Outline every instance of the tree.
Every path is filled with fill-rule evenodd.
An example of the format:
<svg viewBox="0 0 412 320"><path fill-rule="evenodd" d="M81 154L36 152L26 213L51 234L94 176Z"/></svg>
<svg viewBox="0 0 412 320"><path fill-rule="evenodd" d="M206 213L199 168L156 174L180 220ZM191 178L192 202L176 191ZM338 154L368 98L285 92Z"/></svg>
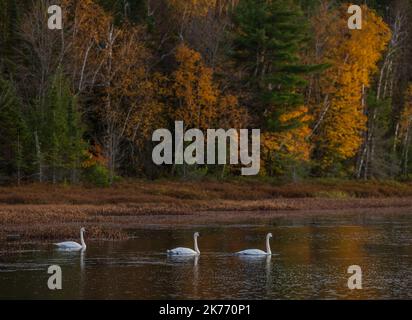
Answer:
<svg viewBox="0 0 412 320"><path fill-rule="evenodd" d="M310 159L312 146L308 138L311 134L311 130L310 126L312 118L309 114L307 107L303 106L292 112L286 113L280 116L279 121L286 123L292 121L297 121L300 125L291 129L278 132L265 132L262 136L262 159L265 164L266 171L260 174L267 174L271 176L286 176L290 174L292 179L296 181L298 174L302 174L302 169L305 169L305 165Z"/></svg>
<svg viewBox="0 0 412 320"><path fill-rule="evenodd" d="M50 164L52 171L52 180L55 184L58 179L57 175L60 170L63 174L68 170L70 173L70 179L73 183L78 181L76 173L81 166L81 159L86 148L87 147L83 139L83 128L81 115L78 109L77 101L76 97L72 94L69 83L63 74L62 70L59 68L53 79L52 84L47 96L46 103L47 116L45 121L46 127L42 130L46 134L43 145L47 147L47 159Z"/></svg>
<svg viewBox="0 0 412 320"><path fill-rule="evenodd" d="M8 176L16 176L17 183L19 184L23 176L26 162L25 156L28 149L27 145L28 141L28 133L26 124L22 114L22 104L12 83L0 77L0 145L2 146L0 152L0 174Z"/></svg>
<svg viewBox="0 0 412 320"><path fill-rule="evenodd" d="M14 48L13 47L17 41L17 33L18 13L19 9L20 1L0 0L0 73L5 72L9 73L13 71L15 64L13 61Z"/></svg>
<svg viewBox="0 0 412 320"><path fill-rule="evenodd" d="M306 129L298 130L299 126L307 126L305 113L308 109L304 108L303 89L306 84L305 75L321 69L322 66L303 64L300 55L308 41L307 32L307 25L301 10L293 1L283 0L268 1L264 0L241 0L235 10L234 21L233 49L232 55L244 87L248 92L248 104L259 125L265 132L267 159L273 159L273 153L294 148L286 145L292 141L288 138L288 134L279 134L283 132L291 131L291 135L308 131Z"/></svg>
<svg viewBox="0 0 412 320"><path fill-rule="evenodd" d="M180 120L184 122L186 128L197 128L203 130L210 128L239 128L245 124L246 114L245 109L239 106L237 98L232 95L222 93L218 86L213 79L213 69L206 67L200 54L194 50L189 48L183 43L177 48L175 57L177 64L177 68L173 73L171 79L171 94L170 98L174 102L171 111L171 115L174 120Z"/></svg>
<svg viewBox="0 0 412 320"><path fill-rule="evenodd" d="M317 100L319 104L314 107L315 124L314 128L315 134L313 138L316 145L315 157L321 161L322 171L330 169L348 159L353 159L361 147L368 117L366 100L367 90L372 84L372 77L378 70L378 63L381 58L390 38L390 29L374 11L363 5L363 30L351 30L347 28L347 15L344 7L324 12L324 21L328 21L335 17L333 24L328 24L329 28L322 28L318 31L324 35L317 34L325 40L319 54L324 62L331 65L319 79L319 92L320 96Z"/></svg>
<svg viewBox="0 0 412 320"><path fill-rule="evenodd" d="M34 1L28 9L24 11L24 14L18 27L18 34L19 44L16 49L17 57L15 60L19 61L19 67L16 73L20 95L27 104L31 103L37 99L40 103L40 107L44 105L44 100L52 78L59 66L61 66L67 52L64 40L64 27L62 31L48 30L47 18L48 18L47 10L48 6L52 4L52 0L40 0Z"/></svg>
<svg viewBox="0 0 412 320"><path fill-rule="evenodd" d="M213 78L213 69L205 66L204 62L200 54L183 43L178 46L175 56L177 67L172 74L170 81L170 90L169 101L173 103L171 105L170 116L173 121L183 121L185 129L196 128L205 131L210 128L241 128L245 126L248 118L246 110L240 106L237 97L233 95L223 93Z"/></svg>
<svg viewBox="0 0 412 320"><path fill-rule="evenodd" d="M30 118L32 137L35 147L36 161L38 168L38 175L41 182L49 176L54 184L68 178L73 182L78 182L78 177L77 172L81 167L82 158L87 146L83 139L84 131L80 111L79 113L76 97L72 94L69 82L65 77L60 67L57 72L52 78L50 87L46 93L44 101L44 105L33 110ZM36 104L39 106L40 102Z"/></svg>
<svg viewBox="0 0 412 320"><path fill-rule="evenodd" d="M108 12L115 17L115 22L118 26L127 21L132 22L144 22L147 18L147 2L151 2L146 0L96 0L96 3L102 7Z"/></svg>
<svg viewBox="0 0 412 320"><path fill-rule="evenodd" d="M105 58L102 68L102 76L103 94L102 98L103 106L96 105L95 110L103 126L103 145L107 156L110 175L110 181L112 183L120 162L126 157L123 146L131 143L133 149L137 147L142 147L149 137L154 128L162 122L161 114L163 105L158 98L162 77L157 74L150 74L149 69L150 52L144 44L145 29L126 24L119 28L111 27L108 31L103 54Z"/></svg>
<svg viewBox="0 0 412 320"><path fill-rule="evenodd" d="M177 48L175 57L178 65L177 69L172 76L173 81L172 86L173 95L176 100L176 105L173 111L175 119L182 120L187 128L198 128L202 130L212 127L217 118L217 103L218 95L216 86L212 83L212 70L204 66L200 54L193 50L182 44Z"/></svg>
<svg viewBox="0 0 412 320"><path fill-rule="evenodd" d="M412 121L412 84L410 84L405 94L405 103L404 108L401 114L400 120L399 133L397 138L400 140L401 150L401 159L402 175L406 177L408 175L410 146Z"/></svg>

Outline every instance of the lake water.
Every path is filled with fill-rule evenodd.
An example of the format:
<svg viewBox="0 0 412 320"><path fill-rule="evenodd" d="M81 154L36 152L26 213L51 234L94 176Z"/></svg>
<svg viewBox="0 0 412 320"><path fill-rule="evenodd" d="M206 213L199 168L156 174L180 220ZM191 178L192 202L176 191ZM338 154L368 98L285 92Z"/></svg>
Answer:
<svg viewBox="0 0 412 320"><path fill-rule="evenodd" d="M377 299L412 298L412 215L375 215L350 214L344 215L277 218L262 223L188 226L184 228L153 228L132 230L134 237L130 240L117 242L89 241L87 251L74 253L60 252L47 245L37 245L34 250L17 252L0 256L0 298L92 299L297 299ZM199 258L172 258L165 254L166 249L181 246L193 247L193 231L200 231L199 246L202 253ZM236 251L249 248L265 249L264 239L267 232L273 232L271 243L272 252L277 254L269 258L242 258L231 254ZM48 266L56 264L62 268L63 280L63 290L52 291L47 288ZM350 275L346 271L350 265L358 265L362 268L363 290L349 290L346 284Z"/></svg>

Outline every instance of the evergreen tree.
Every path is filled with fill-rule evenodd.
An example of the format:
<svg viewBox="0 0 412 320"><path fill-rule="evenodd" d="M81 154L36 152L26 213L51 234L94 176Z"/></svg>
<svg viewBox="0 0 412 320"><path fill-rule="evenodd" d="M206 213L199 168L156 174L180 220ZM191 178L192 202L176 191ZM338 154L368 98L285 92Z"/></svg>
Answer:
<svg viewBox="0 0 412 320"><path fill-rule="evenodd" d="M237 65L242 71L247 85L251 92L251 104L263 127L266 131L277 132L293 128L298 124L299 119L295 118L290 122L279 121L282 115L293 111L304 103L303 96L300 90L306 83L304 76L310 72L320 69L321 66L301 65L299 54L308 40L306 22L300 9L292 0L241 0L235 12L234 20L235 26L233 48L233 57Z"/></svg>
<svg viewBox="0 0 412 320"><path fill-rule="evenodd" d="M100 5L107 11L114 15L116 24L120 24L126 20L133 22L144 22L147 18L147 0L97 0L96 2Z"/></svg>
<svg viewBox="0 0 412 320"><path fill-rule="evenodd" d="M6 0L0 0L0 73L9 73L13 71L15 65L13 61L14 49L16 45L17 40L18 20L18 14L20 5L20 1Z"/></svg>
<svg viewBox="0 0 412 320"><path fill-rule="evenodd" d="M72 97L68 88L65 84L62 73L59 69L56 75L55 75L50 89L47 96L46 103L47 104L46 111L46 121L47 125L45 128L45 137L48 141L44 144L48 147L48 154L47 158L51 170L53 183L56 183L57 179L57 174L63 167L65 160L65 154L67 150L66 148L68 144L67 137L68 133L67 122L67 113Z"/></svg>
<svg viewBox="0 0 412 320"><path fill-rule="evenodd" d="M36 127L32 129L35 134L36 149L38 165L47 167L54 184L66 177L67 169L70 173L70 179L73 183L77 181L77 172L80 167L81 158L86 147L83 138L83 127L81 121L81 116L77 107L77 99L72 95L68 81L65 78L60 67L52 80L51 86L47 93L43 108L38 108L34 116ZM39 168L39 172L43 171Z"/></svg>
<svg viewBox="0 0 412 320"><path fill-rule="evenodd" d="M25 157L24 159L28 138L28 131L24 120L22 116L21 103L11 82L0 77L0 143L1 147L0 152L0 174L9 176L7 177L15 176L19 184L21 180L25 166Z"/></svg>
<svg viewBox="0 0 412 320"><path fill-rule="evenodd" d="M83 139L84 132L84 128L82 123L81 114L78 109L78 105L77 98L73 97L70 102L67 109L67 143L68 141L67 150L67 154L66 167L70 172L70 181L74 183L78 182L78 172L81 166L82 159L87 148L87 144Z"/></svg>

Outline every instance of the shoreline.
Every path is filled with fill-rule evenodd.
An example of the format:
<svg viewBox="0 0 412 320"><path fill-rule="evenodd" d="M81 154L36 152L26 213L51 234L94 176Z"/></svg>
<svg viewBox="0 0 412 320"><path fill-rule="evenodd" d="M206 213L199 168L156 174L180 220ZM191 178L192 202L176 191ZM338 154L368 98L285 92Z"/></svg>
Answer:
<svg viewBox="0 0 412 320"><path fill-rule="evenodd" d="M412 187L404 184L391 195L381 184L379 190L387 195L360 197L349 196L349 193L343 194L341 190L349 190L346 184L329 185L297 184L280 186L263 183L240 183L213 181L204 183L191 182L135 182L104 189L43 185L4 188L0 188L0 242L9 243L34 242L40 240L47 242L63 239L77 239L79 226L87 227L89 239L120 240L128 238L128 230L151 227L183 227L193 225L253 222L259 223L280 217L301 217L326 216L337 214L390 214L397 213L408 214L412 213ZM358 183L357 188L363 188L364 194L373 194L377 191L372 186ZM315 193L305 197L301 195L310 188L315 189ZM277 195L280 191L293 193L293 196L285 197ZM405 196L398 196L399 189Z"/></svg>

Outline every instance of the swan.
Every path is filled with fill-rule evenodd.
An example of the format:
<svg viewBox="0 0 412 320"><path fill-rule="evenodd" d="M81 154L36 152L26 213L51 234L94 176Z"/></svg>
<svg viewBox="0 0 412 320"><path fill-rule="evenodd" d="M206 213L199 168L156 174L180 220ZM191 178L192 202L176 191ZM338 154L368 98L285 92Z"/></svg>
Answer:
<svg viewBox="0 0 412 320"><path fill-rule="evenodd" d="M272 238L272 233L268 233L266 237L266 252L262 250L256 249L249 249L237 252L236 254L239 255L252 255L256 256L261 255L271 255L270 243L269 242L270 238Z"/></svg>
<svg viewBox="0 0 412 320"><path fill-rule="evenodd" d="M199 255L200 253L197 242L197 238L199 237L199 233L195 231L194 236L194 250L193 250L189 248L180 247L169 250L167 250L167 254L172 255Z"/></svg>
<svg viewBox="0 0 412 320"><path fill-rule="evenodd" d="M59 249L68 250L82 250L82 251L86 249L86 243L85 245L83 234L84 234L86 230L82 227L80 230L80 238L81 244L78 243L73 241L69 241L57 243L53 244L56 245Z"/></svg>

